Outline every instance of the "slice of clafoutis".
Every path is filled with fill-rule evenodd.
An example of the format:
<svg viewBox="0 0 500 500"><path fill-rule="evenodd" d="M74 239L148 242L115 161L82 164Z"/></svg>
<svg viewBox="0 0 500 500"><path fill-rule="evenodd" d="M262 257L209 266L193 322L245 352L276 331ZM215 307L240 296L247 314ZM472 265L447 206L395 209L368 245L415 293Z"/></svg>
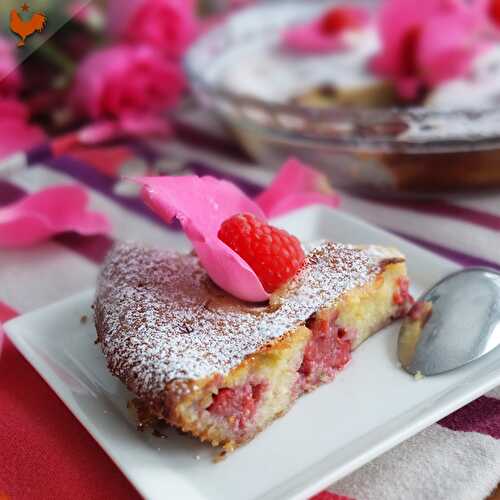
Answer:
<svg viewBox="0 0 500 500"><path fill-rule="evenodd" d="M268 304L243 303L213 285L196 256L152 249L136 245L119 244L111 251L101 271L95 303L95 319L98 338L110 369L137 397L132 403L142 426L163 421L227 451L251 439L278 417L283 415L300 395L330 381L350 360L351 352L370 336L407 312L411 301L404 257L397 250L375 246L360 247L323 242L308 252L303 268L287 285L273 294Z"/></svg>

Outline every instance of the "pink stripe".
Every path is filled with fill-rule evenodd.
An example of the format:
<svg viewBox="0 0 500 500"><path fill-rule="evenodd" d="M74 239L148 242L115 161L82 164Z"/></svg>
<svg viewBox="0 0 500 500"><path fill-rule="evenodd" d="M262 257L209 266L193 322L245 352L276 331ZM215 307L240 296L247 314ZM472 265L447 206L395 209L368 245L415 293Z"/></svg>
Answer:
<svg viewBox="0 0 500 500"><path fill-rule="evenodd" d="M449 429L457 431L474 432L490 435L496 439L500 439L500 400L483 396L441 420L439 424Z"/></svg>
<svg viewBox="0 0 500 500"><path fill-rule="evenodd" d="M324 491L320 493L311 498L310 500L354 500L352 498L335 494L327 491Z"/></svg>
<svg viewBox="0 0 500 500"><path fill-rule="evenodd" d="M16 311L6 304L0 301L0 357L1 359L3 349L5 344L9 342L2 329L2 324L17 316L18 314ZM1 495L0 493L0 500L2 500Z"/></svg>
<svg viewBox="0 0 500 500"><path fill-rule="evenodd" d="M396 199L382 199L371 197L363 197L372 202L388 206L416 211L416 212L445 217L459 220L494 230L500 230L500 216L479 210L460 206L445 201L435 200L425 200L419 201Z"/></svg>
<svg viewBox="0 0 500 500"><path fill-rule="evenodd" d="M2 302L0 302L0 326L3 322L4 323L17 316L18 315L17 311L16 311L6 304Z"/></svg>

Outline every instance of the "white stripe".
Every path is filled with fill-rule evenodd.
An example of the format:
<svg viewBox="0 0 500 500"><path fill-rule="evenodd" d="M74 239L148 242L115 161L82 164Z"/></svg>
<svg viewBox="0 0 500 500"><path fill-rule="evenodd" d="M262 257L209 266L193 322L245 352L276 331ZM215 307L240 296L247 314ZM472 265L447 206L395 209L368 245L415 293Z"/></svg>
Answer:
<svg viewBox="0 0 500 500"><path fill-rule="evenodd" d="M138 241L157 246L179 249L187 249L189 246L183 234L179 232L170 231L164 228L133 212L126 210L104 195L86 187L90 200L90 209L106 214L112 225L112 236L117 239ZM29 192L33 192L57 184L74 184L79 182L69 176L42 166L38 166L16 174L11 180L18 185Z"/></svg>
<svg viewBox="0 0 500 500"><path fill-rule="evenodd" d="M94 287L98 269L96 265L88 260L58 244L49 241L26 249L4 250L0 251L0 300L22 313L35 309L66 298L87 288Z"/></svg>
<svg viewBox="0 0 500 500"><path fill-rule="evenodd" d="M228 174L235 175L252 182L259 184L266 184L271 181L274 175L273 171L260 168L251 163L241 162L236 160L230 159L223 155L201 148L187 146L180 142L173 140L174 141L163 142L157 141L151 144L162 154L172 159L184 162L193 161L198 161L202 163L206 163L209 167L219 170Z"/></svg>
<svg viewBox="0 0 500 500"><path fill-rule="evenodd" d="M8 158L3 158L0 162L0 178L6 178L27 167L27 158L25 152L19 152L6 157Z"/></svg>
<svg viewBox="0 0 500 500"><path fill-rule="evenodd" d="M360 469L332 486L331 491L361 500L397 500L408 498L415 500L484 500L498 484L500 465L500 442L488 436L472 432L455 432L437 425L433 425Z"/></svg>
<svg viewBox="0 0 500 500"><path fill-rule="evenodd" d="M419 238L463 253L495 262L500 263L500 255L498 251L500 244L500 232L465 222L435 215L425 214L397 207L389 207L355 198L343 193L342 198L342 209L357 215L375 224Z"/></svg>
<svg viewBox="0 0 500 500"><path fill-rule="evenodd" d="M466 196L458 197L455 199L450 199L451 202L461 206L481 211L495 215L500 215L500 195L496 194L478 194L473 197L471 196Z"/></svg>
<svg viewBox="0 0 500 500"><path fill-rule="evenodd" d="M486 396L497 399L500 399L500 386L498 387L492 391L486 394Z"/></svg>

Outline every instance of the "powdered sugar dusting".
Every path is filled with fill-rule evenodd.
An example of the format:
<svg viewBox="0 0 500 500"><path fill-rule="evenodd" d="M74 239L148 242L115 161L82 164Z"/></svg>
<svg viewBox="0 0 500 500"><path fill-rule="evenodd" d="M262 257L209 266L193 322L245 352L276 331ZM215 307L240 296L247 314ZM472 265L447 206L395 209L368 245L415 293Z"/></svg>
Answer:
<svg viewBox="0 0 500 500"><path fill-rule="evenodd" d="M96 313L102 348L112 372L130 385L138 396L156 396L164 390L167 383L175 379L198 379L218 373L225 374L243 361L245 357L302 324L314 313L320 309L331 306L344 292L367 283L381 271L381 257L379 253L347 245L322 243L308 254L304 268L290 283L287 288L271 299L273 306L251 305L240 302L214 287L195 256L151 249L132 244L119 244L108 256L99 279L96 303Z"/></svg>

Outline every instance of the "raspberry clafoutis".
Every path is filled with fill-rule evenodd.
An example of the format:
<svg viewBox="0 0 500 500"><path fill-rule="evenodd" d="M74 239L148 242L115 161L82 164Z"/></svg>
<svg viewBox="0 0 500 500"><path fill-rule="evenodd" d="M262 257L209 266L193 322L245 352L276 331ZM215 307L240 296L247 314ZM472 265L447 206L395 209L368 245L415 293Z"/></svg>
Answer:
<svg viewBox="0 0 500 500"><path fill-rule="evenodd" d="M351 358L351 352L370 336L394 320L405 315L411 304L404 256L398 250L379 246L356 246L323 241L304 248L296 237L268 224L264 214L242 193L231 190L232 202L214 199L212 195L221 189L211 179L212 194L206 192L205 216L213 227L206 229L197 214L178 197L175 201L167 195L171 187L179 187L173 178L161 179L162 189L155 189L156 180L141 180L147 190L145 197L148 204L168 220L178 217L196 251L186 254L129 243L117 244L107 257L99 278L95 306L95 319L98 339L110 369L136 396L132 404L142 427L165 422L227 452L248 441L287 411L300 396L333 379ZM206 266L207 258L213 258L224 268L225 259L232 259L228 271L241 263L259 282L266 296L251 301L243 299L231 292L246 293L237 287L226 289L212 277L210 264ZM201 256L197 253L201 241L210 248ZM258 290L249 278L245 284L252 290ZM211 247L214 227L218 242ZM243 205L247 208L245 212L234 211ZM219 244L228 248L219 254Z"/></svg>

